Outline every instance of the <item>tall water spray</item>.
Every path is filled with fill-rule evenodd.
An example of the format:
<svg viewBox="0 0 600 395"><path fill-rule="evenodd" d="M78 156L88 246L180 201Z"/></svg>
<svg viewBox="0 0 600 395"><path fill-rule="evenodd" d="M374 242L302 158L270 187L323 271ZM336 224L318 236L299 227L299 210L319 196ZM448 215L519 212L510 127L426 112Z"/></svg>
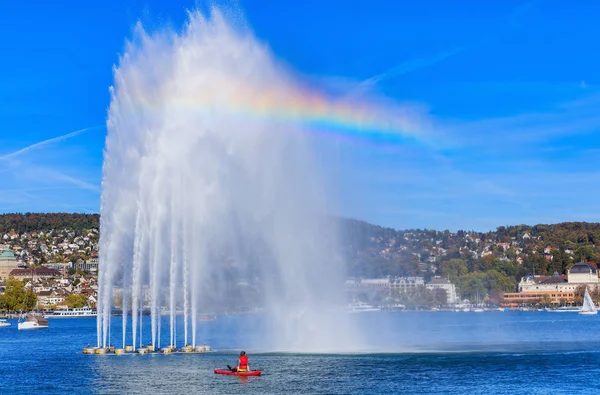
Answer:
<svg viewBox="0 0 600 395"><path fill-rule="evenodd" d="M102 187L99 291L97 333L99 346L108 346L114 290L121 289L123 314L123 344L130 333L134 345L151 343L160 347L160 332L168 329L170 344L197 343L198 315L212 311L231 311L262 307L269 318L262 346L275 350L320 351L346 350L356 344L347 329L342 308L343 265L337 254L336 232L333 223L326 218L326 190L303 125L294 118L294 108L284 116L277 106L285 102L289 108L302 90L246 28L234 26L216 10L209 18L195 11L181 33L163 31L149 35L139 26L114 72L114 83L108 117ZM152 325L142 329L141 311L150 308ZM176 333L178 314L183 315L184 333ZM161 313L170 315L169 328L161 328Z"/></svg>

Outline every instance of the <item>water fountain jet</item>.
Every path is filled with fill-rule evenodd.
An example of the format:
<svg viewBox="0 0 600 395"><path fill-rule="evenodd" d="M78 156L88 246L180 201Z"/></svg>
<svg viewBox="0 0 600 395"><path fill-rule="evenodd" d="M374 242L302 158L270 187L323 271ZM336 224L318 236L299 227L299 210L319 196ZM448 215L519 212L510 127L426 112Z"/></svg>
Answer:
<svg viewBox="0 0 600 395"><path fill-rule="evenodd" d="M198 350L197 322L200 312L226 310L244 301L234 284L247 283L258 290L254 306L263 308L270 318L262 349L293 351L340 351L358 344L345 323L342 289L344 274L338 251L334 222L325 216L328 209L327 191L314 157L313 142L307 138L310 128L298 119L303 109L294 109L294 102L304 91L247 29L234 25L215 9L210 17L193 11L181 34L165 31L148 34L138 25L135 39L129 43L114 72L115 80L108 114L106 148L103 166L98 317L98 347L105 348L110 342L110 317L113 306L113 290L120 288L123 302L123 347L129 330L134 344L147 344L150 335L152 350L170 353L178 342L176 330L178 308L183 312L183 344ZM151 309L150 330L142 331L142 311L145 307ZM160 347L163 330L169 330L169 347ZM162 329L161 316L165 310L170 324ZM291 116L281 117L282 105L286 106Z"/></svg>

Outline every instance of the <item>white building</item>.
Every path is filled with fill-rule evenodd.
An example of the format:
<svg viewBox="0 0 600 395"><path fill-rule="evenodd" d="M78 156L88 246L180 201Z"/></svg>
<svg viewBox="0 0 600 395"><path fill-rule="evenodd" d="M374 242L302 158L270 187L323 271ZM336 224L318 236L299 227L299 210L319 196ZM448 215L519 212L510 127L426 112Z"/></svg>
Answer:
<svg viewBox="0 0 600 395"><path fill-rule="evenodd" d="M584 262L580 262L575 264L569 269L568 274L568 282L578 284L591 284L589 283L597 284L599 281L597 269L593 266Z"/></svg>
<svg viewBox="0 0 600 395"><path fill-rule="evenodd" d="M398 277L391 279L390 284L391 289L399 291L405 293L413 291L420 287L423 287L425 284L423 277Z"/></svg>
<svg viewBox="0 0 600 395"><path fill-rule="evenodd" d="M556 273L552 276L524 276L519 283L518 288L518 292L545 292L549 291L564 292L574 292L578 286L584 284L598 286L599 282L598 274L596 268L584 262L580 262L570 267L567 276Z"/></svg>
<svg viewBox="0 0 600 395"><path fill-rule="evenodd" d="M94 272L98 272L99 260L97 259L91 259L89 260L90 261L77 263L77 268L84 271Z"/></svg>
<svg viewBox="0 0 600 395"><path fill-rule="evenodd" d="M387 278L363 279L351 280L347 280L346 283L347 287L362 288L371 288L380 289L389 288L390 284L390 278L386 277Z"/></svg>
<svg viewBox="0 0 600 395"><path fill-rule="evenodd" d="M454 304L459 302L456 292L456 286L452 283L446 278L436 276L431 279L431 281L425 285L428 290L442 289L446 291L447 299L447 304Z"/></svg>
<svg viewBox="0 0 600 395"><path fill-rule="evenodd" d="M389 276L384 278L358 279L346 280L346 289L356 291L363 290L385 290L389 291L394 290L400 292L409 292L425 285L423 277L395 277Z"/></svg>
<svg viewBox="0 0 600 395"><path fill-rule="evenodd" d="M39 307L46 308L50 306L59 304L64 301L64 297L55 292L47 290L37 292L38 301L37 303Z"/></svg>

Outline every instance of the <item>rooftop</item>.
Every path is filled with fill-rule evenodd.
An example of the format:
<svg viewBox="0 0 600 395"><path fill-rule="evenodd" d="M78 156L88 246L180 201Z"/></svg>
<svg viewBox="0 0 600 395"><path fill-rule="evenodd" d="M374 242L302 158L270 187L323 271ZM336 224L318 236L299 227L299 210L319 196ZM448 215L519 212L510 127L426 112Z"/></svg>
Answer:
<svg viewBox="0 0 600 395"><path fill-rule="evenodd" d="M597 269L593 266L585 262L579 262L570 267L569 270L569 274L585 274L590 273L595 274L597 273Z"/></svg>
<svg viewBox="0 0 600 395"><path fill-rule="evenodd" d="M433 277L429 283L430 284L451 284L451 283L447 278L441 277Z"/></svg>
<svg viewBox="0 0 600 395"><path fill-rule="evenodd" d="M10 272L10 276L18 276L25 277L33 275L34 276L54 276L59 277L61 274L58 270L42 267L39 268L29 269L15 269Z"/></svg>
<svg viewBox="0 0 600 395"><path fill-rule="evenodd" d="M5 249L0 255L0 259L3 260L12 260L16 259L14 255L10 249Z"/></svg>
<svg viewBox="0 0 600 395"><path fill-rule="evenodd" d="M568 282L567 278L564 277L566 276L553 276L548 278L543 281L539 282L541 284L553 284L566 283Z"/></svg>

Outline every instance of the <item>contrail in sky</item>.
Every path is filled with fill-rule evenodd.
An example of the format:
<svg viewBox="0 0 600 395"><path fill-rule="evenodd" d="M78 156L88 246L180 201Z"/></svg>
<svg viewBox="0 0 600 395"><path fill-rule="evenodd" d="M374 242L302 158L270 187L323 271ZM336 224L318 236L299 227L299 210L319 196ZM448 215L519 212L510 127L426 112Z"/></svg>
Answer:
<svg viewBox="0 0 600 395"><path fill-rule="evenodd" d="M103 126L95 126L81 129L64 135L52 138L39 142L33 144L18 150L11 153L0 156L0 160L6 160L11 159L36 149L41 148L49 144L65 140L72 137L84 132L102 127Z"/></svg>
<svg viewBox="0 0 600 395"><path fill-rule="evenodd" d="M424 68L432 66L440 62L465 50L467 47L460 47L440 53L433 56L413 59L403 62L379 74L373 76L362 81L353 89L349 93L345 98L352 98L361 95L380 82L406 74Z"/></svg>
<svg viewBox="0 0 600 395"><path fill-rule="evenodd" d="M369 78L360 83L359 86L370 85L375 84L381 81L398 76L427 67L432 66L464 50L464 48L460 47L447 51L446 51L430 57L413 59L402 63L382 73Z"/></svg>

